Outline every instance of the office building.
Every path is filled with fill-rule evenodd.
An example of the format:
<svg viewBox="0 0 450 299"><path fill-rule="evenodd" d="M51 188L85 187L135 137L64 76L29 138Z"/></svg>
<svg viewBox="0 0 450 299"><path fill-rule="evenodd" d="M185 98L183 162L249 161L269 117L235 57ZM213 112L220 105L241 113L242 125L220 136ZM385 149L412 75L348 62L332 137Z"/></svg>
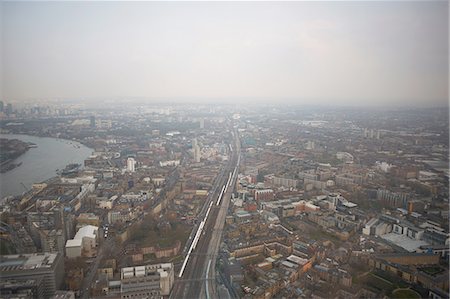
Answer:
<svg viewBox="0 0 450 299"><path fill-rule="evenodd" d="M35 253L33 254L9 255L4 255L0 257L0 276L3 283L7 283L1 285L1 292L9 293L20 292L20 290L34 294L42 294L42 298L48 298L54 295L56 290L60 288L62 284L64 275L64 261L61 253Z"/></svg>
<svg viewBox="0 0 450 299"><path fill-rule="evenodd" d="M36 277L35 279L2 279L0 282L0 298L5 299L39 298L38 299L44 298L44 288L42 284L44 280L40 277Z"/></svg>

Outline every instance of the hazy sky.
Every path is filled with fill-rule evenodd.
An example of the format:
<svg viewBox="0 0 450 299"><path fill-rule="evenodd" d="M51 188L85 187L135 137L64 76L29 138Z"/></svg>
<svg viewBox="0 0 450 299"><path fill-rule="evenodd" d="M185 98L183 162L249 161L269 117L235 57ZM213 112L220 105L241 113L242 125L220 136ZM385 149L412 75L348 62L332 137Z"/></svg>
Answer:
<svg viewBox="0 0 450 299"><path fill-rule="evenodd" d="M260 98L290 98L300 103L362 104L366 103L442 105L448 102L448 1L431 2L339 1L332 2L93 2L2 2L2 79L4 100L13 99L49 97L106 97L110 96L185 97L201 99L247 97Z"/></svg>

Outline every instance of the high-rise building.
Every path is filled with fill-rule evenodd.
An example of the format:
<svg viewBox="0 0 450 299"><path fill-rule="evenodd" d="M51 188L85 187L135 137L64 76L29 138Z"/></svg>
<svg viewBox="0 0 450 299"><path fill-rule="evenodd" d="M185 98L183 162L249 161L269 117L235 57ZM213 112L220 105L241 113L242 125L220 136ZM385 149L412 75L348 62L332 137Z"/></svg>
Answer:
<svg viewBox="0 0 450 299"><path fill-rule="evenodd" d="M199 163L201 159L201 154L200 147L198 145L195 147L194 156L195 162Z"/></svg>
<svg viewBox="0 0 450 299"><path fill-rule="evenodd" d="M3 101L0 101L0 112L3 112L4 108L4 104Z"/></svg>
<svg viewBox="0 0 450 299"><path fill-rule="evenodd" d="M194 156L194 161L197 163L199 163L201 159L201 150L199 145L198 144L197 139L194 139L192 143L192 147Z"/></svg>
<svg viewBox="0 0 450 299"><path fill-rule="evenodd" d="M134 160L135 159L131 157L127 159L127 171L130 172L135 172L135 167L136 161Z"/></svg>
<svg viewBox="0 0 450 299"><path fill-rule="evenodd" d="M13 113L13 108L11 103L8 103L6 106L5 112L8 116L9 115Z"/></svg>
<svg viewBox="0 0 450 299"><path fill-rule="evenodd" d="M121 268L121 299L138 298L161 298L169 295L174 283L174 268L172 263L163 263L158 264Z"/></svg>
<svg viewBox="0 0 450 299"><path fill-rule="evenodd" d="M199 122L200 126L200 129L204 129L204 118L201 118Z"/></svg>
<svg viewBox="0 0 450 299"><path fill-rule="evenodd" d="M64 261L61 253L39 253L15 255L2 255L0 258L0 276L2 281L18 281L22 284L21 288L24 288L27 280L34 281L29 288L33 293L43 294L43 298L49 298L53 296L56 290L60 288L62 284L64 275Z"/></svg>
<svg viewBox="0 0 450 299"><path fill-rule="evenodd" d="M96 126L96 121L95 116L91 116L90 119L90 126L91 128L95 128Z"/></svg>

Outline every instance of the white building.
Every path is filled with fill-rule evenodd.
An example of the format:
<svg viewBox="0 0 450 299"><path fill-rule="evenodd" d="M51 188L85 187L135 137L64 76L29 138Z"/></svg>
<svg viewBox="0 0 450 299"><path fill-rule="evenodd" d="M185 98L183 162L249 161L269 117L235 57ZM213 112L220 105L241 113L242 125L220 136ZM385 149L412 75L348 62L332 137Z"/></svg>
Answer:
<svg viewBox="0 0 450 299"><path fill-rule="evenodd" d="M376 224L377 226L379 222L378 218L372 218L372 219L368 221L365 225L365 226L362 230L362 232L363 234L368 236L370 235L374 235L375 231Z"/></svg>
<svg viewBox="0 0 450 299"><path fill-rule="evenodd" d="M195 163L199 163L201 159L201 149L198 143L197 139L193 139L192 146L193 154Z"/></svg>
<svg viewBox="0 0 450 299"><path fill-rule="evenodd" d="M136 162L133 157L132 159L131 157L127 159L127 171L130 172L135 172L135 166Z"/></svg>
<svg viewBox="0 0 450 299"><path fill-rule="evenodd" d="M159 264L121 268L121 299L136 298L161 298L169 295L174 283L174 268L172 263L163 263Z"/></svg>
<svg viewBox="0 0 450 299"><path fill-rule="evenodd" d="M159 162L161 167L174 166L178 166L180 164L180 160L169 160L165 161L161 161Z"/></svg>
<svg viewBox="0 0 450 299"><path fill-rule="evenodd" d="M96 253L96 249L98 234L98 227L90 225L88 225L80 228L76 234L73 239L67 241L65 246L66 250L66 256L69 258L74 258L82 256L89 257L93 257Z"/></svg>
<svg viewBox="0 0 450 299"><path fill-rule="evenodd" d="M381 162L381 163L377 161L376 163L376 167L382 171L386 173L388 173L393 166L393 165L386 162Z"/></svg>
<svg viewBox="0 0 450 299"><path fill-rule="evenodd" d="M336 158L340 160L345 162L346 163L353 163L354 157L350 153L346 152L337 152L336 154Z"/></svg>

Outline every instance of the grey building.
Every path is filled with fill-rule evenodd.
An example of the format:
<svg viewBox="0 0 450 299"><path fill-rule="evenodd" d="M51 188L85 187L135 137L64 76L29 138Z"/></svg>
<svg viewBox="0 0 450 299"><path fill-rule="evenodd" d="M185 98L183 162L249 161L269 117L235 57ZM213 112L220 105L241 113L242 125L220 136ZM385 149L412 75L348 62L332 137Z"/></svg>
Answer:
<svg viewBox="0 0 450 299"><path fill-rule="evenodd" d="M22 282L29 280L35 280L36 292L42 295L43 298L49 298L53 296L56 290L60 288L62 284L64 275L64 264L63 255L59 253L33 253L35 254L5 255L0 257L0 276L3 281L23 281ZM2 288L0 292L4 292Z"/></svg>
<svg viewBox="0 0 450 299"><path fill-rule="evenodd" d="M43 281L42 277L37 277L33 279L2 279L0 282L0 298L4 299L35 298L40 299L44 298L44 293Z"/></svg>

